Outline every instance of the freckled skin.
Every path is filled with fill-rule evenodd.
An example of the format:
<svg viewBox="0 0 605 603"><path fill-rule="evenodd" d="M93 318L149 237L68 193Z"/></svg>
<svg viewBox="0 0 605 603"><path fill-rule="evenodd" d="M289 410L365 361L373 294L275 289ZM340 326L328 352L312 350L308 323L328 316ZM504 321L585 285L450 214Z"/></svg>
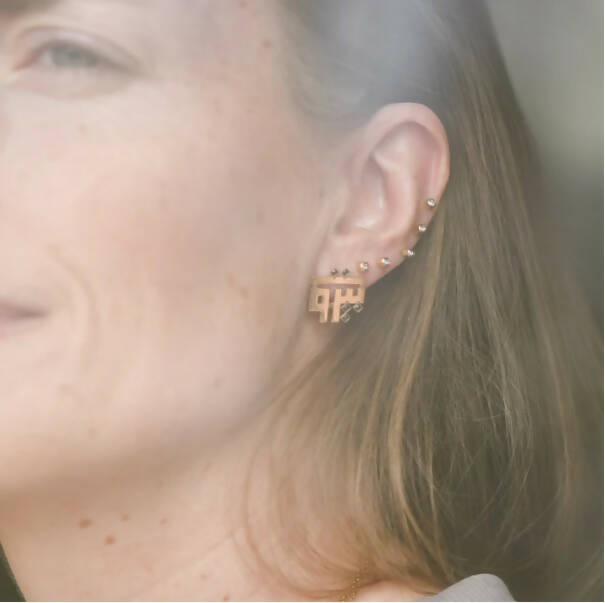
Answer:
<svg viewBox="0 0 605 603"><path fill-rule="evenodd" d="M195 560L222 535L223 527L211 514L193 517L198 507L181 509L184 500L213 502L224 484L201 461L214 458L216 447L255 420L287 357L299 358L293 347L301 305L290 301L308 296L307 283L299 279L301 291L283 295L294 275L310 272L320 246L312 243L319 208L317 150L279 75L282 63L274 48L282 44L269 3L241 0L209 2L145 0L139 13L126 2L73 2L75 17L64 25L77 33L83 24L92 37L107 38L150 69L142 74L89 73L85 68L64 65L56 72L32 65L19 79L2 84L0 187L0 264L10 272L7 295L31 288L33 305L42 304L49 317L34 334L12 340L0 362L0 460L10 456L15 462L0 464L0 494L21 496L48 484L48 490L30 505L44 516L31 526L48 525L55 540L34 533L21 571L37 575L32 600L43 600L52 583L60 591L65 579L52 560L61 558L75 599L117 600L130 591L157 593L165 588L146 579L151 570L164 571L164 557ZM248 585L222 579L228 565L198 581L199 571L214 563L190 569L196 586L219 598L226 583L237 597ZM117 536L137 543L136 555L117 546ZM106 572L94 559L99 550L112 555ZM48 544L43 563L35 562L39 542ZM75 500L65 505L65 484L71 483ZM15 527L14 549L24 542ZM308 329L315 334L315 316L309 316ZM45 438L31 438L32 424ZM71 526L63 535L54 525ZM177 483L183 495L172 497Z"/></svg>
<svg viewBox="0 0 605 603"><path fill-rule="evenodd" d="M246 299L249 297L249 291L247 287L239 283L233 274L229 273L226 278L229 285L232 289L234 289L241 298Z"/></svg>

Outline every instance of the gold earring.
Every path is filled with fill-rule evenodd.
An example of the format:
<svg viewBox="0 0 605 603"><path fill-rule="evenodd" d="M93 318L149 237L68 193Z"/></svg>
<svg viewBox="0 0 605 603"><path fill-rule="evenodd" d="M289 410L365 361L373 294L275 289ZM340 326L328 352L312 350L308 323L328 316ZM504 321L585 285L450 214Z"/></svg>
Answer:
<svg viewBox="0 0 605 603"><path fill-rule="evenodd" d="M345 268L339 277L337 269L332 269L329 277L317 277L312 279L309 298L308 311L320 312L319 323L328 323L330 309L332 310L330 322L335 323L339 322L348 323L351 318L351 311L360 312L364 309L365 291L365 285L361 276L351 276L348 268ZM367 262L359 262L361 272L368 270Z"/></svg>

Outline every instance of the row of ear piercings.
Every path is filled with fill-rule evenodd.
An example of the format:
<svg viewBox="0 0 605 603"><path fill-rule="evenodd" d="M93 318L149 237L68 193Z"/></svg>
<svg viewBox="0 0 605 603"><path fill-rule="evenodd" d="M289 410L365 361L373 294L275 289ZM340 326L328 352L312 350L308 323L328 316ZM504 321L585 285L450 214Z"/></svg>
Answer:
<svg viewBox="0 0 605 603"><path fill-rule="evenodd" d="M353 276L348 268L343 269L339 276L339 269L333 268L328 277L317 277L312 279L308 310L320 313L320 323L330 322L335 323L340 322L349 323L353 311L359 314L364 308L365 288L362 276ZM385 268L391 265L390 257L382 257L377 260L376 265L381 268ZM357 262L357 266L360 273L368 272L370 265L367 260ZM414 249L406 248L401 249L401 256L406 257L413 257L415 253ZM425 200L426 206L432 210L438 205L434 198L429 198ZM423 234L427 229L427 225L420 222L417 226L418 233Z"/></svg>

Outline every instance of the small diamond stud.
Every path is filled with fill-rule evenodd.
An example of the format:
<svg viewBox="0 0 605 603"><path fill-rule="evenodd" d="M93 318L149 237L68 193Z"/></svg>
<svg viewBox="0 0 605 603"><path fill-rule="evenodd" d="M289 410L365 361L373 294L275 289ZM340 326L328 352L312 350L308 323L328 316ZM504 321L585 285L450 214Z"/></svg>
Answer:
<svg viewBox="0 0 605 603"><path fill-rule="evenodd" d="M411 257L415 255L415 253L413 249L402 249L401 253L403 257L404 256L408 256Z"/></svg>
<svg viewBox="0 0 605 603"><path fill-rule="evenodd" d="M419 224L418 227L419 232L425 232L427 228L425 224Z"/></svg>
<svg viewBox="0 0 605 603"><path fill-rule="evenodd" d="M350 272L348 268L346 268L341 272L342 276L346 276Z"/></svg>
<svg viewBox="0 0 605 603"><path fill-rule="evenodd" d="M382 267L386 267L386 266L390 265L391 262L389 258L387 257L383 257L378 260L378 265Z"/></svg>
<svg viewBox="0 0 605 603"><path fill-rule="evenodd" d="M338 274L338 270L335 268L333 268L330 273L332 276L336 276Z"/></svg>
<svg viewBox="0 0 605 603"><path fill-rule="evenodd" d="M430 198L426 200L427 205L431 208L433 208L436 206L436 202L435 199L431 198Z"/></svg>
<svg viewBox="0 0 605 603"><path fill-rule="evenodd" d="M362 272L367 272L369 269L369 265L367 261L363 261L359 262L359 270Z"/></svg>

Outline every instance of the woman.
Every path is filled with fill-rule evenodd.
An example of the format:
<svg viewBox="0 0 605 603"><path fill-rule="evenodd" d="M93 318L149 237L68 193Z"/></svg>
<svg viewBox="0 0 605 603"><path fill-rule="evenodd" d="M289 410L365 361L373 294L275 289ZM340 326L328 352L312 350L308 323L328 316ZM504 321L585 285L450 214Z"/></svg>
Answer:
<svg viewBox="0 0 605 603"><path fill-rule="evenodd" d="M601 577L599 532L590 524L600 518L600 343L555 251L542 246L538 165L482 3L472 1L92 0L5 0L1 1L2 160L0 164L1 332L0 542L26 600L419 600L487 573L501 598L580 600L598 596ZM350 284L338 302L329 282Z"/></svg>

